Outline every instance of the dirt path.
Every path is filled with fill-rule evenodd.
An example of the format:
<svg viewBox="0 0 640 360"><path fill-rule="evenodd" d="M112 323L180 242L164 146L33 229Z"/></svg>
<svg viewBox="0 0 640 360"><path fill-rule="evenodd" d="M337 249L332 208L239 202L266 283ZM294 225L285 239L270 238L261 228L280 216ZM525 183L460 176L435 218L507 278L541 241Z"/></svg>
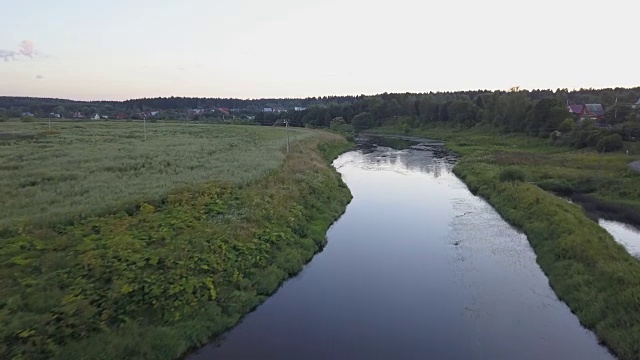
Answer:
<svg viewBox="0 0 640 360"><path fill-rule="evenodd" d="M640 172L640 160L638 161L636 161L629 163L629 168L635 171Z"/></svg>

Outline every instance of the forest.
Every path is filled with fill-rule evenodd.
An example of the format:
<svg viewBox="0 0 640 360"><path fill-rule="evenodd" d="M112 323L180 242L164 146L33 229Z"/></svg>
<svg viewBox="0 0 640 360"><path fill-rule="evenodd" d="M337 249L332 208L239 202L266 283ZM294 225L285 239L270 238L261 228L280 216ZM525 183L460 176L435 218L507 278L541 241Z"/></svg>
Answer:
<svg viewBox="0 0 640 360"><path fill-rule="evenodd" d="M431 123L446 123L458 128L469 128L479 125L490 125L505 133L525 133L529 135L550 138L553 143L578 147L595 147L605 152L622 148L622 141L636 141L640 136L640 87L633 88L532 90L525 90L515 87L506 91L475 90L471 91L416 93L387 93L375 95L313 97L304 99L268 99L246 100L239 99L174 97L133 99L120 102L113 101L83 102L55 99L0 97L0 118L21 117L26 111L37 117L47 117L50 112L62 113L62 117L71 117L73 112L80 111L86 114L98 113L113 116L126 112L128 118L139 118L139 112L155 110L159 119L185 119L216 122L233 111L233 117L243 118L253 123L270 126L288 120L291 125L324 128L348 123L357 131L381 125L390 120L407 128L415 128ZM569 104L601 104L605 110L604 114L596 119L580 119L568 110Z"/></svg>

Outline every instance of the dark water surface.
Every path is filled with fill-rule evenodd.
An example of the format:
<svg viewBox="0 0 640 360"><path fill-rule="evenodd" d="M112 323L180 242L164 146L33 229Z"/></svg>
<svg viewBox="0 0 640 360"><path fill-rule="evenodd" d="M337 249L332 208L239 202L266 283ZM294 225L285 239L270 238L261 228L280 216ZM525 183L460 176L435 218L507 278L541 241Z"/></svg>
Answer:
<svg viewBox="0 0 640 360"><path fill-rule="evenodd" d="M278 292L221 339L191 355L189 359L599 359L613 358L591 332L583 328L565 304L558 300L548 284L548 280L535 262L535 256L525 236L504 222L486 202L470 193L466 187L451 171L455 160L440 147L426 143L403 150L377 146L346 153L333 162L355 197L344 215L328 232L328 245L298 276L285 283Z"/></svg>

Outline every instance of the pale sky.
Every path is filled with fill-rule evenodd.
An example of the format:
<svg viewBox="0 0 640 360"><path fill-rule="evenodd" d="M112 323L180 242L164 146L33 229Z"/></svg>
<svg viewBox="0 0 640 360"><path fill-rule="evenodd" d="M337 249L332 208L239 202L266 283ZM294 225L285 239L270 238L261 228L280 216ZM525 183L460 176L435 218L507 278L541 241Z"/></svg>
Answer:
<svg viewBox="0 0 640 360"><path fill-rule="evenodd" d="M373 94L387 92L422 92L446 90L529 88L640 87L640 2L631 0L592 1L562 0L519 1L489 0L480 1L358 0L103 0L0 0L0 95L52 97L86 100L122 100L131 98L165 96L232 97L246 98ZM18 53L23 40L34 43L36 53L31 58Z"/></svg>

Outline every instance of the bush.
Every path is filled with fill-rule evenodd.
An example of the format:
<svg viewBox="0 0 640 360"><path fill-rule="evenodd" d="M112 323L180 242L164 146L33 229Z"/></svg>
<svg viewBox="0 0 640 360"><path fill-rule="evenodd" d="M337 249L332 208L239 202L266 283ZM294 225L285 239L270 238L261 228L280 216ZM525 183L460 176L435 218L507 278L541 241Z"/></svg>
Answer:
<svg viewBox="0 0 640 360"><path fill-rule="evenodd" d="M566 133L571 131L576 127L574 119L568 118L562 122L558 128L558 132L559 131L563 133Z"/></svg>
<svg viewBox="0 0 640 360"><path fill-rule="evenodd" d="M352 125L354 129L354 130L359 131L368 129L374 126L374 124L373 119L371 114L367 112L366 112L356 115L352 120Z"/></svg>
<svg viewBox="0 0 640 360"><path fill-rule="evenodd" d="M622 137L618 134L612 134L614 135L609 135L599 140L596 146L596 150L603 152L615 151L623 148L623 141Z"/></svg>
<svg viewBox="0 0 640 360"><path fill-rule="evenodd" d="M509 167L504 169L500 172L499 177L500 181L505 182L509 181L514 182L520 181L521 182L525 181L526 177L526 175L524 171L520 168L516 167Z"/></svg>

